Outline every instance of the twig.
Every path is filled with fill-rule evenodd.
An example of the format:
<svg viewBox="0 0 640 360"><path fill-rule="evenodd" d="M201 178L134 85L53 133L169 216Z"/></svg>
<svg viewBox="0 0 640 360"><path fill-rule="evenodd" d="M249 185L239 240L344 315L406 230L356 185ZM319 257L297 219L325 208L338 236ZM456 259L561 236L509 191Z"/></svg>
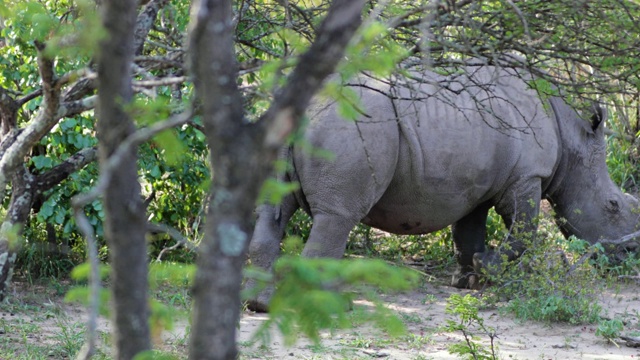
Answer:
<svg viewBox="0 0 640 360"><path fill-rule="evenodd" d="M178 77L171 77L159 79L152 80L148 80L134 81L132 86L143 87L166 86L166 85L181 84L185 82L188 78L185 76Z"/></svg>
<svg viewBox="0 0 640 360"><path fill-rule="evenodd" d="M162 232L168 235L175 240L176 240L176 244L170 247L162 249L155 261L160 261L165 252L174 250L180 246L184 246L193 252L197 252L197 247L193 244L177 230L165 224L154 224L150 223L146 226L148 231Z"/></svg>
<svg viewBox="0 0 640 360"><path fill-rule="evenodd" d="M640 347L640 337L631 337L622 335L618 337L620 338L620 339L625 341L626 342L626 346L631 347L637 348Z"/></svg>
<svg viewBox="0 0 640 360"><path fill-rule="evenodd" d="M614 240L608 240L604 239L599 241L594 244L610 245L617 246L623 245L632 241L636 241L636 240L640 235L640 230L635 232L631 233ZM579 260L574 263L570 268L566 274L571 274L576 269L587 260L593 256L597 251L597 249L593 249L582 255Z"/></svg>
<svg viewBox="0 0 640 360"><path fill-rule="evenodd" d="M101 282L99 268L99 264L97 247L93 229L87 218L81 205L72 201L77 225L82 234L87 240L87 249L89 257L90 269L91 267L89 283L90 290L89 317L87 321L87 330L86 341L76 358L78 360L89 360L95 352L96 344L97 320L97 315L99 311L99 305Z"/></svg>

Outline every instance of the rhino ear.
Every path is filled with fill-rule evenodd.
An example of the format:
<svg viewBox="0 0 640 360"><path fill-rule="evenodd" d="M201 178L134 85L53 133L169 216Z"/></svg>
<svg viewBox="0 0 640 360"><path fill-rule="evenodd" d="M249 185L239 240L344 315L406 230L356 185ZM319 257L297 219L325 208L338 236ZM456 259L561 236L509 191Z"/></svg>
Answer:
<svg viewBox="0 0 640 360"><path fill-rule="evenodd" d="M595 132L607 118L607 112L606 108L604 108L597 103L592 104L592 111L593 113L591 117L591 126L593 131Z"/></svg>

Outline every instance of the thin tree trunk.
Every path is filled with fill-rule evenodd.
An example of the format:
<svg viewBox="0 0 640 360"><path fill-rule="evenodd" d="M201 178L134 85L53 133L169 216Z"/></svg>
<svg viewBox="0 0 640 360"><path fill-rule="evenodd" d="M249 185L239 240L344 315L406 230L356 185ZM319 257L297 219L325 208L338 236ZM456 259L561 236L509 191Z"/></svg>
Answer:
<svg viewBox="0 0 640 360"><path fill-rule="evenodd" d="M113 305L114 344L115 350L114 359L131 359L138 353L151 348L148 320L149 312L147 297L147 260L145 236L145 211L142 200L137 175L136 153L132 151L122 162L118 170L114 172L104 194L105 214L105 237L109 246L110 259L112 268L111 277L111 286ZM126 0L104 0L103 5L103 23L107 32L107 37L101 44L98 59L98 72L99 92L98 115L99 160L102 168L109 157L126 137L135 131L135 127L129 115L123 110L123 106L132 99L131 78L131 66L134 50L134 33L136 17L136 1Z"/></svg>
<svg viewBox="0 0 640 360"><path fill-rule="evenodd" d="M15 230L14 225L10 218L10 215L7 216L0 227L0 301L5 299L11 281L16 255L13 248L13 244L10 243L10 238ZM0 155L6 150L15 139L16 131L17 112L19 107L16 101L0 86L0 142L1 146ZM15 189L13 189L12 197L8 214L15 212ZM13 133L13 137L9 136ZM5 191L3 187L1 191Z"/></svg>

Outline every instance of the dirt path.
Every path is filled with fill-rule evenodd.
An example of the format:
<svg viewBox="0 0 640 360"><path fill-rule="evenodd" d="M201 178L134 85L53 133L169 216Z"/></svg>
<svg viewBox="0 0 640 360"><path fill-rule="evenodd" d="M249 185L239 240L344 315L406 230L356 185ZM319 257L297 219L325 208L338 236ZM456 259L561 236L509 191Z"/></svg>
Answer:
<svg viewBox="0 0 640 360"><path fill-rule="evenodd" d="M444 332L440 330L450 316L445 313L446 300L452 293L469 293L445 286L429 286L417 292L388 296L384 299L400 316L408 326L409 335L399 339L391 339L380 331L366 325L346 330L323 334L322 346L315 346L308 341L300 341L292 347L286 348L281 337L273 336L268 346L242 346L243 358L248 359L371 359L375 358L396 359L456 359L448 351L448 346L464 339L461 334ZM579 326L556 324L547 325L534 322L516 322L508 315L504 315L495 310L486 310L479 313L485 320L485 324L495 328L498 335L496 342L500 359L640 359L640 349L627 347L622 344L618 347L595 335L597 325ZM640 287L636 285L626 285L625 289L616 292L610 291L602 295L601 302L608 318L618 317L625 321L624 333L640 330ZM246 312L243 316L240 327L240 342L245 345L260 325L266 319L266 315ZM483 336L482 343L488 347L490 338ZM356 306L367 306L366 302L356 302Z"/></svg>
<svg viewBox="0 0 640 360"><path fill-rule="evenodd" d="M348 316L359 325L349 329L322 334L323 341L319 347L304 338L291 347L285 347L283 338L274 332L267 345L251 344L249 340L261 324L267 319L266 315L247 312L243 314L239 330L239 341L242 359L405 359L409 360L444 359L457 359L447 351L449 346L463 340L462 334L442 331L447 319L454 319L445 313L446 300L454 293L470 293L445 286L428 284L420 289L409 293L384 296L383 301L402 318L408 329L408 335L394 339L369 324L362 324L356 315L373 305L361 300L355 301L355 310ZM0 306L0 359L61 359L72 358L84 341L84 323L87 314L81 306L65 304L59 294L51 294L51 290L20 285L12 304ZM597 325L575 326L563 324L547 325L529 321L525 322L514 321L511 316L495 310L484 310L479 313L487 325L497 330L498 359L640 359L640 349L626 347L623 343L618 347L595 335ZM622 319L625 324L623 334L640 333L640 285L619 285L620 290L603 292L600 301L607 317ZM155 339L156 346L182 359L186 359L188 351L188 320L184 318L177 321L173 330ZM106 334L109 330L108 320L100 319L100 331ZM108 341L103 343L103 358L109 358ZM489 338L482 335L481 342L488 348Z"/></svg>

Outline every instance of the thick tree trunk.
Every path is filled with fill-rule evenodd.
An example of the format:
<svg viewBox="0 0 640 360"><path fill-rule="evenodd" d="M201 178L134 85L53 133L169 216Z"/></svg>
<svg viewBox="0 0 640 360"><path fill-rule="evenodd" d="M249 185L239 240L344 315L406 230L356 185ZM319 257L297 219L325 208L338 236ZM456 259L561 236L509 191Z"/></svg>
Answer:
<svg viewBox="0 0 640 360"><path fill-rule="evenodd" d="M232 8L230 0L200 0L194 4L189 44L196 88L203 110L203 121L211 153L211 162L214 176L205 236L201 244L193 292L194 306L190 359L233 359L237 358L236 329L240 314L240 293L242 268L251 235L253 210L260 186L268 174L270 167L287 135L298 126L301 117L312 96L320 89L323 80L334 71L349 40L359 25L364 0L337 0L333 3L313 45L301 58L287 85L276 97L274 104L259 122L252 124L245 121L242 106L243 101L236 84L237 72L233 40Z"/></svg>
<svg viewBox="0 0 640 360"><path fill-rule="evenodd" d="M31 174L24 167L20 167L12 176L12 195L8 212L6 217L0 229L0 299L4 299L6 295L6 291L9 287L13 272L13 266L16 258L15 247L15 239L20 236L21 232L30 212L34 197L35 191L35 177Z"/></svg>
<svg viewBox="0 0 640 360"><path fill-rule="evenodd" d="M252 213L243 202L253 203L253 192L245 193L247 178L237 178L235 173L239 167L251 169L244 156L255 148L254 140L248 138L243 122L242 99L235 82L237 71L233 46L231 1L204 0L194 4L193 30L190 45L194 55L196 86L203 104L205 130L210 148L214 179L204 240L201 244L193 290L194 298L193 322L190 355L190 359L233 359L237 358L236 335L236 326L239 319L241 274L250 232L249 221ZM240 142L247 146L243 149L227 147ZM224 76L215 80L215 75Z"/></svg>
<svg viewBox="0 0 640 360"><path fill-rule="evenodd" d="M145 236L145 211L142 201L137 175L136 153L129 153L121 163L120 167L114 172L104 194L105 214L105 237L109 246L111 266L111 285L113 304L114 344L115 348L114 359L132 359L137 353L150 349L150 335L148 323L149 311L147 297L147 260ZM98 105L98 115L99 159L102 169L109 157L126 137L135 131L135 126L128 114L123 110L123 106L132 99L131 80L131 66L134 50L133 38L136 18L136 1L124 0L104 0L103 5L103 22L108 36L101 44L98 59L99 100Z"/></svg>

